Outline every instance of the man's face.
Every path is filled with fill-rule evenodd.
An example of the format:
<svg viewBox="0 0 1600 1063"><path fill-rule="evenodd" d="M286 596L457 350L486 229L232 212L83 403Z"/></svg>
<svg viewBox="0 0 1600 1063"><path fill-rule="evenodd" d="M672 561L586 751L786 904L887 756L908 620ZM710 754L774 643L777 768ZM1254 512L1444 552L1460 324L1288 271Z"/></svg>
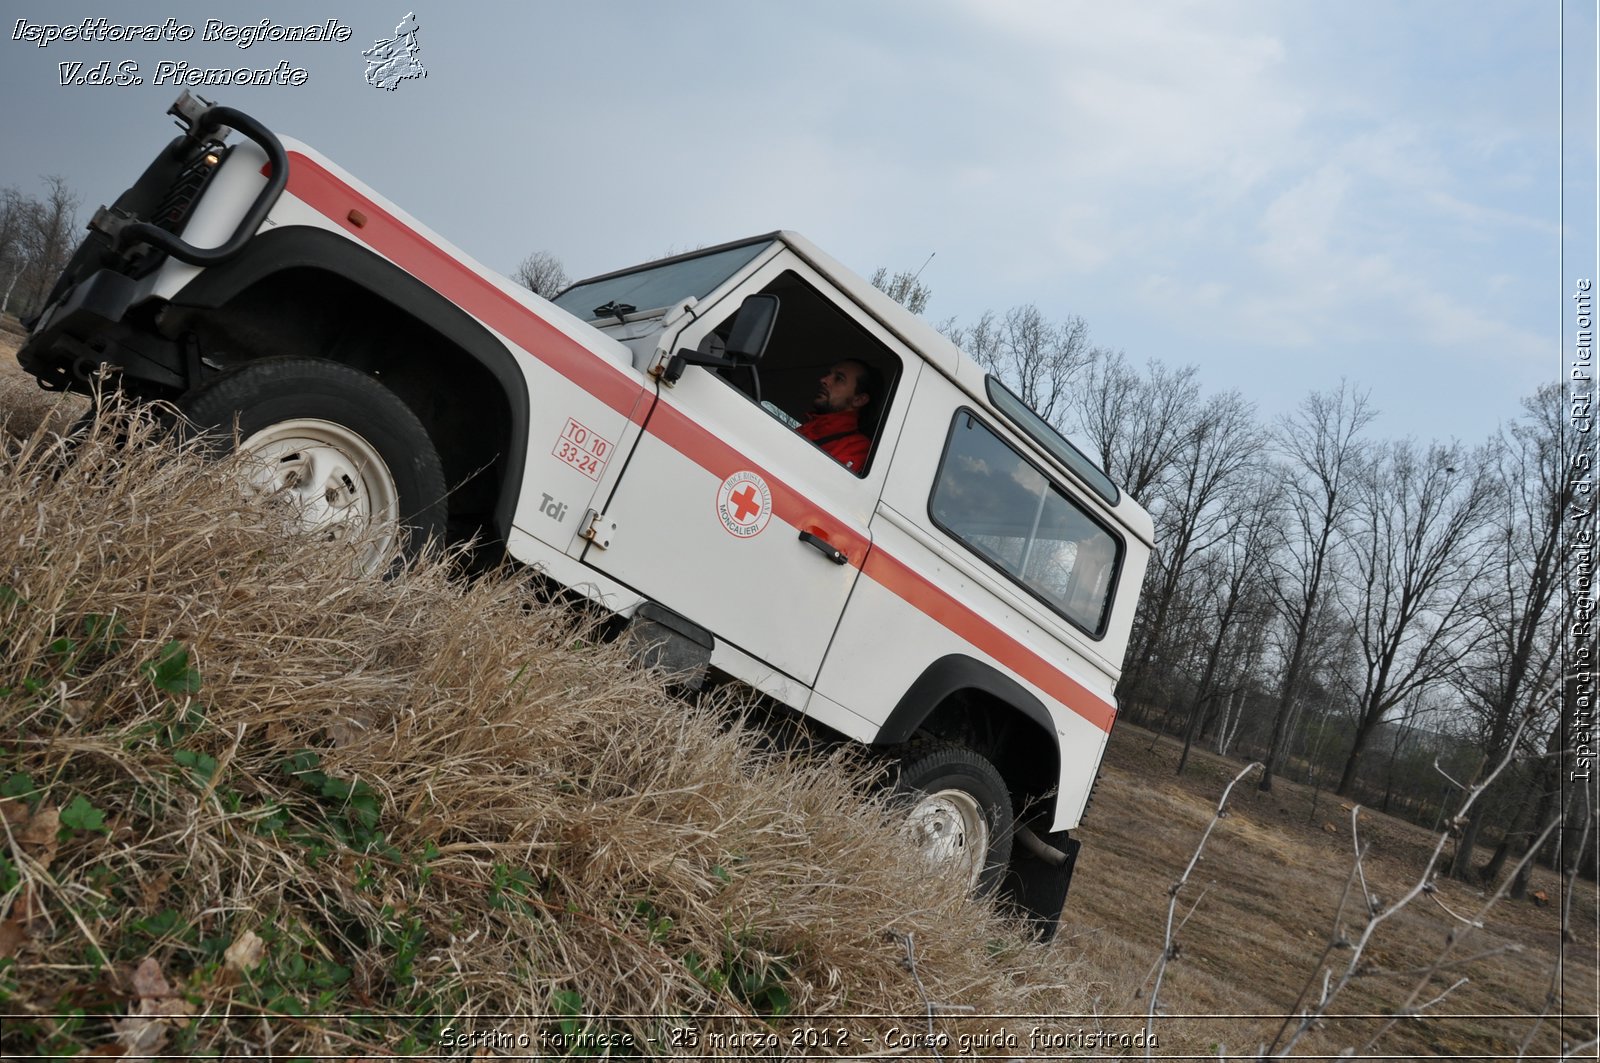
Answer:
<svg viewBox="0 0 1600 1063"><path fill-rule="evenodd" d="M859 393L858 386L862 366L850 362L842 362L834 365L820 378L818 391L813 403L813 412L819 414L830 414L863 407L869 400L869 396Z"/></svg>

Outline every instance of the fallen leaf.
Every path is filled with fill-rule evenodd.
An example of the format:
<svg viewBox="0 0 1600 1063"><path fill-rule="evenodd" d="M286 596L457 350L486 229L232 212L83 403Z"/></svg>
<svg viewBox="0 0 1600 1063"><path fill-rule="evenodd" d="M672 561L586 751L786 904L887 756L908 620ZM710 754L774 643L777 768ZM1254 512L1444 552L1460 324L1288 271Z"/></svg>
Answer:
<svg viewBox="0 0 1600 1063"><path fill-rule="evenodd" d="M152 1055L165 1045L171 1026L188 1027L190 1017L196 1013L195 1006L184 998L166 997L157 999L143 999L127 1018L114 1020L110 1023L117 1034L117 1041L129 1055Z"/></svg>
<svg viewBox="0 0 1600 1063"><path fill-rule="evenodd" d="M197 1013L196 1005L181 996L141 1002L141 1011L147 1015L160 1017L164 1021L181 1028L188 1028L189 1018Z"/></svg>
<svg viewBox="0 0 1600 1063"><path fill-rule="evenodd" d="M59 710L69 723L76 724L93 712L95 702L81 699L65 699L59 703Z"/></svg>
<svg viewBox="0 0 1600 1063"><path fill-rule="evenodd" d="M159 964L153 957L146 957L133 972L132 983L135 995L144 1000L170 997L174 995L174 990L164 977Z"/></svg>
<svg viewBox="0 0 1600 1063"><path fill-rule="evenodd" d="M242 973L254 968L262 959L265 949L264 943L252 930L244 930L224 952L225 968Z"/></svg>
<svg viewBox="0 0 1600 1063"><path fill-rule="evenodd" d="M141 896L144 907L148 909L158 909L159 901L171 882L172 878L171 872L165 872L153 880L145 880L140 884Z"/></svg>
<svg viewBox="0 0 1600 1063"><path fill-rule="evenodd" d="M16 955L29 936L25 927L17 918L13 917L0 922L0 958Z"/></svg>
<svg viewBox="0 0 1600 1063"><path fill-rule="evenodd" d="M151 1019L136 1015L130 1018L113 1020L111 1024L117 1035L117 1041L127 1054L142 1055L152 1054L164 1046L169 1035L167 1024L163 1019Z"/></svg>
<svg viewBox="0 0 1600 1063"><path fill-rule="evenodd" d="M7 825L16 826L22 824L30 817L29 807L26 802L17 798L0 798L0 817Z"/></svg>
<svg viewBox="0 0 1600 1063"><path fill-rule="evenodd" d="M48 869L53 862L57 851L57 835L60 828L59 811L54 805L41 805L30 817L17 836L18 843L44 868Z"/></svg>
<svg viewBox="0 0 1600 1063"><path fill-rule="evenodd" d="M33 885L29 883L23 885L12 904L10 912L11 918L18 921L28 935L37 935L47 924L42 903L35 899Z"/></svg>
<svg viewBox="0 0 1600 1063"><path fill-rule="evenodd" d="M373 722L369 714L357 714L351 713L335 719L326 725L324 729L332 745L336 748L345 748L354 744L365 736L372 728Z"/></svg>

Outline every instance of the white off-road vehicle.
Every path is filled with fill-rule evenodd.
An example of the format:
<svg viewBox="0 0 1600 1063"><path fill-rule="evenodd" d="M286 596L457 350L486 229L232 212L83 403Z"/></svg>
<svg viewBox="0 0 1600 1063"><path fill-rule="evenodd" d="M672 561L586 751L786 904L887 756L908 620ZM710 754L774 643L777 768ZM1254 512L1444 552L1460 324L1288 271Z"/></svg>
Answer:
<svg viewBox="0 0 1600 1063"><path fill-rule="evenodd" d="M1116 711L1114 693L1151 544L1152 522L1140 506L996 379L924 323L795 233L778 231L583 280L550 303L477 263L311 148L277 136L247 114L185 95L171 108L184 130L110 208L102 208L31 328L18 360L48 388L89 391L104 365L127 394L173 401L193 422L231 432L256 457L261 489L299 499L303 519L334 534L360 527L487 543L606 609L677 673L735 678L836 734L897 756L915 830L929 852L1053 926L1077 856L1076 828L1088 802ZM847 358L872 368L882 383L860 428L871 438L867 458L848 469L796 430L829 367Z"/></svg>

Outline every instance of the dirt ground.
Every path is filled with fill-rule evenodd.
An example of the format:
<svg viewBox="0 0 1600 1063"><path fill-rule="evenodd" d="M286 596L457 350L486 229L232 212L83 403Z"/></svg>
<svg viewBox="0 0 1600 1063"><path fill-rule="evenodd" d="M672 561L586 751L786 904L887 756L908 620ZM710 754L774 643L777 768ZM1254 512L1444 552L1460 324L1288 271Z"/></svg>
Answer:
<svg viewBox="0 0 1600 1063"><path fill-rule="evenodd" d="M1557 1054L1596 1036L1596 888L1583 881L1573 890L1570 926L1574 939L1562 949L1562 882L1541 868L1533 876L1532 889L1548 894L1549 905L1502 900L1481 914L1491 896L1464 883L1442 880L1434 896L1421 896L1378 929L1362 956L1362 973L1328 1009L1331 1018L1295 1049L1296 1056L1332 1055L1352 1046L1365 1058L1500 1058L1517 1055L1526 1037L1529 1056ZM1177 938L1181 953L1168 968L1160 997L1159 1054L1247 1055L1274 1041L1285 1015L1315 1003L1327 968L1336 981L1351 961L1351 949L1323 950L1335 934L1335 914L1354 867L1350 806L1324 791L1314 814L1311 788L1279 779L1271 793L1260 793L1253 775L1237 786L1190 882L1179 895L1178 919L1194 909ZM1227 783L1244 765L1197 749L1181 779L1174 774L1181 744L1120 723L1113 735L1104 774L1081 836L1084 843L1062 931L1097 981L1106 1030L1124 1030L1142 1022L1149 998L1135 995L1161 951L1169 887L1180 877ZM1367 887L1387 906L1418 882L1438 839L1424 829L1363 808L1359 820ZM1387 1025L1452 939L1448 962L1412 1000L1421 1015ZM1343 937L1358 940L1365 921L1359 885L1353 885L1340 927ZM1541 1021L1558 959L1564 963L1564 991ZM1432 1007L1420 1008L1464 976L1469 979ZM1485 925L1473 930L1444 909Z"/></svg>
<svg viewBox="0 0 1600 1063"><path fill-rule="evenodd" d="M1359 938L1364 922L1359 884L1351 886L1343 920L1334 920L1353 870L1350 806L1323 792L1314 811L1311 790L1281 779L1271 794L1259 793L1251 776L1234 789L1229 816L1219 823L1179 903L1178 957L1168 966L1160 996L1156 1055L1251 1056L1263 1045L1283 1046L1283 1016L1314 1004L1328 969L1336 981L1351 960L1351 949L1324 950L1334 937ZM1597 900L1594 883L1580 882L1571 899L1570 940L1562 947L1563 884L1541 868L1531 887L1548 895L1549 905L1502 900L1481 914L1490 897L1466 884L1443 880L1434 895L1419 897L1376 932L1361 958L1361 973L1326 1011L1331 1017L1295 1046L1294 1055L1318 1059L1352 1047L1367 1059L1460 1058L1548 1057L1595 1038L1600 985L1596 964ZM1197 749L1183 778L1175 775L1178 744L1123 723L1113 734L1102 780L1080 836L1084 843L1058 946L1093 983L1097 1015L1080 1017L1079 1027L1124 1035L1145 1029L1147 979L1161 950L1169 889L1185 867L1227 782L1243 765ZM1417 883L1436 841L1428 831L1364 809L1359 823L1367 888L1386 905ZM0 321L0 428L15 435L29 431L43 418L63 428L83 409L83 400L43 392L16 366L17 326ZM1389 1023L1418 985L1411 1006L1421 1014ZM1421 975L1449 946L1447 961L1430 979ZM1558 962L1563 972L1562 992L1548 1005ZM1431 1006L1421 1007L1464 977L1468 979Z"/></svg>

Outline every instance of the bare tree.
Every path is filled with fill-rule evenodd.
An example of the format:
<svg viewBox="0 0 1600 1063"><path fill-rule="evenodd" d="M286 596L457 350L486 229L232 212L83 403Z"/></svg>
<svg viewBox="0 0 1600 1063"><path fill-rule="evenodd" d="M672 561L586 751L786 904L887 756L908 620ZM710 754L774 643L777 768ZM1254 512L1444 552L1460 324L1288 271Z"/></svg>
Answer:
<svg viewBox="0 0 1600 1063"><path fill-rule="evenodd" d="M1499 880L1514 849L1520 858L1517 863L1521 870L1509 886L1511 898L1519 900L1525 897L1533 857L1533 840L1547 833L1544 829L1553 817L1560 814L1562 802L1578 797L1587 787L1569 785L1570 715L1558 709L1539 724L1546 736L1542 754L1530 749L1531 770L1522 785L1520 798L1505 832L1488 863L1478 873L1484 883ZM1564 704L1571 705L1574 699L1568 698Z"/></svg>
<svg viewBox="0 0 1600 1063"><path fill-rule="evenodd" d="M920 271L914 274L906 271L895 272L891 277L885 267L879 267L869 279L870 283L914 314L921 314L931 298L931 289L919 281Z"/></svg>
<svg viewBox="0 0 1600 1063"><path fill-rule="evenodd" d="M27 261L23 270L22 283L23 302L29 310L39 310L50 287L65 266L76 244L77 214L80 197L69 188L64 178L52 174L44 178L48 191L43 199L26 200L20 233L21 249Z"/></svg>
<svg viewBox="0 0 1600 1063"><path fill-rule="evenodd" d="M1152 557L1143 608L1146 616L1132 645L1128 690L1148 694L1150 678L1167 668L1163 661L1174 661L1181 648L1168 645L1169 624L1175 611L1188 612L1179 599L1186 593L1185 580L1193 562L1220 543L1236 523L1223 497L1261 459L1261 431L1254 417L1254 408L1235 390L1212 397L1196 412L1174 456L1173 465L1161 489L1156 528L1156 551ZM1185 646L1194 646L1194 639L1182 639Z"/></svg>
<svg viewBox="0 0 1600 1063"><path fill-rule="evenodd" d="M1286 460L1285 479L1288 519L1282 548L1276 552L1274 595L1285 630L1282 674L1273 715L1272 735L1259 790L1270 790L1286 745L1291 714L1305 676L1314 627L1331 582L1335 551L1352 509L1355 483L1363 468L1367 447L1360 434L1374 417L1366 393L1351 391L1343 383L1334 393L1314 392L1303 401L1296 413L1281 420L1277 440Z"/></svg>
<svg viewBox="0 0 1600 1063"><path fill-rule="evenodd" d="M1364 666L1352 745L1335 792L1347 797L1354 785L1368 740L1386 713L1452 671L1475 634L1470 599L1485 556L1480 534L1492 499L1487 455L1467 455L1457 446L1434 445L1423 449L1407 441L1388 445L1360 485L1357 529L1350 537L1356 578L1352 620Z"/></svg>
<svg viewBox="0 0 1600 1063"><path fill-rule="evenodd" d="M1102 468L1136 499L1145 499L1172 467L1193 428L1198 388L1197 369L1193 365L1174 369L1154 360L1148 363L1148 374L1143 376L1130 366L1123 354L1096 350L1081 385L1072 389L1072 401L1084 434L1098 453Z"/></svg>
<svg viewBox="0 0 1600 1063"><path fill-rule="evenodd" d="M1418 686L1401 704L1398 718L1387 722L1390 731L1388 756L1384 771L1385 791L1379 811L1389 814L1396 790L1397 776L1401 772L1403 754L1407 762L1414 763L1423 731L1423 721L1431 717L1442 715L1447 709L1441 697L1431 695L1429 690ZM1415 777L1400 781L1403 788L1415 791Z"/></svg>
<svg viewBox="0 0 1600 1063"><path fill-rule="evenodd" d="M1573 480L1592 480L1595 471L1574 475L1573 455L1585 453L1576 443L1560 385L1549 384L1523 402L1524 416L1500 434L1497 502L1492 549L1492 581L1478 604L1483 633L1466 673L1465 690L1481 715L1485 763L1497 763L1505 754L1516 725L1537 692L1550 682L1559 646L1552 621L1561 606L1561 545L1568 521L1593 513L1593 492L1576 495ZM1464 826L1450 872L1457 877L1467 876L1484 814L1482 805L1475 805Z"/></svg>
<svg viewBox="0 0 1600 1063"><path fill-rule="evenodd" d="M944 332L978 362L1002 379L1025 403L1049 423L1063 430L1071 382L1091 358L1087 323L1075 315L1055 324L1047 319L1035 304L1014 307L998 320L987 312L972 329L964 330L947 325Z"/></svg>
<svg viewBox="0 0 1600 1063"><path fill-rule="evenodd" d="M1001 335L994 312L985 311L974 326L960 326L953 317L946 320L937 327L939 331L987 370L1003 376L1005 367L1001 351Z"/></svg>
<svg viewBox="0 0 1600 1063"><path fill-rule="evenodd" d="M30 207L26 198L13 186L0 190L0 286L0 312L9 311L11 296L27 262L23 244L23 230L28 221Z"/></svg>
<svg viewBox="0 0 1600 1063"><path fill-rule="evenodd" d="M552 299L569 285L570 279L559 259L549 251L539 250L524 258L512 275L512 279L543 298Z"/></svg>
<svg viewBox="0 0 1600 1063"><path fill-rule="evenodd" d="M1203 629L1208 640L1200 676L1187 715L1183 750L1175 772L1182 775L1200 724L1215 699L1237 696L1247 676L1252 642L1259 642L1259 630L1268 620L1266 602L1262 602L1269 551L1280 533L1282 483L1263 469L1257 468L1253 477L1234 483L1221 502L1230 519L1221 545L1204 556L1203 565L1213 577L1207 590L1208 609ZM1253 624L1257 631L1240 633L1240 627ZM1228 659L1230 653L1239 659L1230 666Z"/></svg>

